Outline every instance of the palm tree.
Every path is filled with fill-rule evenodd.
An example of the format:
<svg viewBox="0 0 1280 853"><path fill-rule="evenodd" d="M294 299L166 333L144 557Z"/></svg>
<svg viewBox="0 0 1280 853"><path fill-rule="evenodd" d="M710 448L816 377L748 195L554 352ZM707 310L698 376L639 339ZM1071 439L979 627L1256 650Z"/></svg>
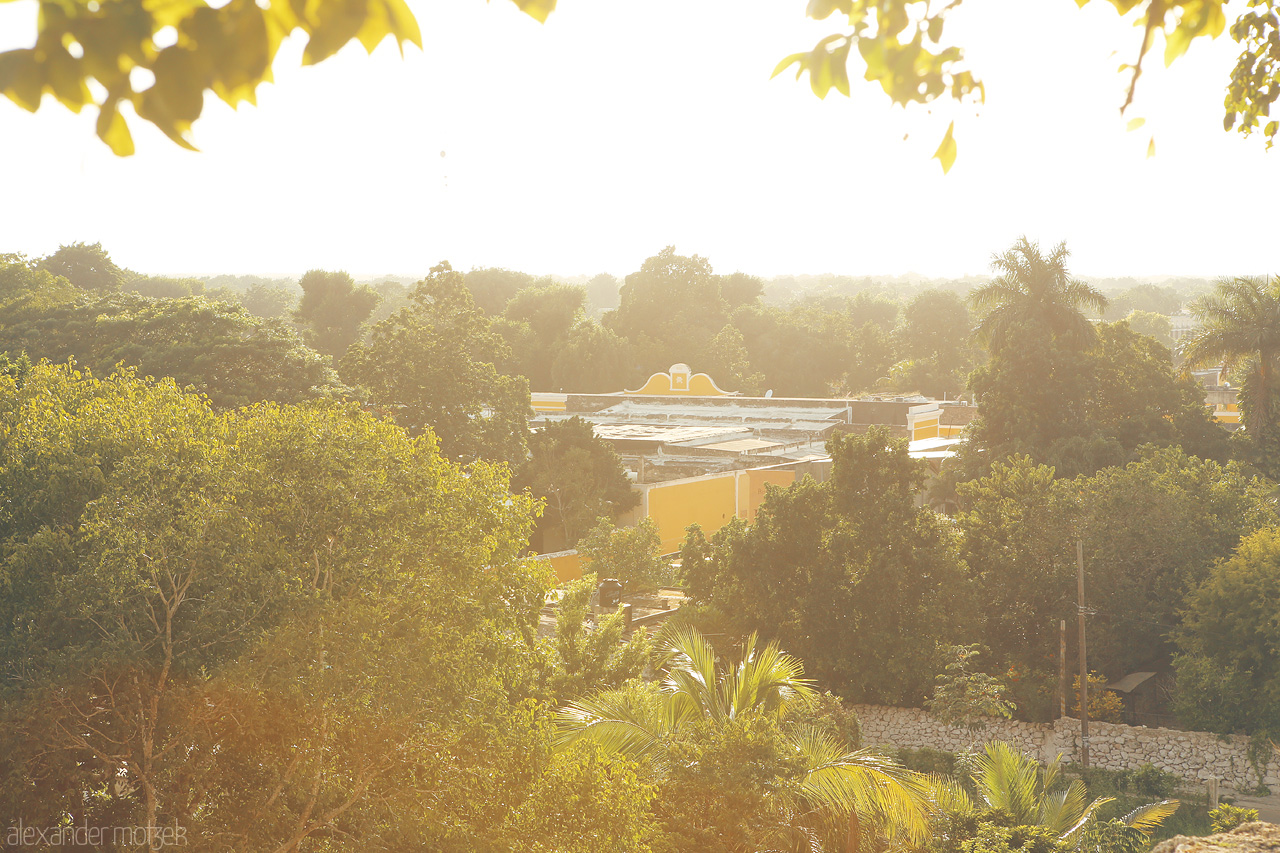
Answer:
<svg viewBox="0 0 1280 853"><path fill-rule="evenodd" d="M999 274L995 279L971 292L968 300L977 309L985 312L976 330L976 337L994 351L1007 344L1013 332L1020 329L1040 330L1057 340L1063 340L1084 348L1097 337L1093 325L1082 313L1082 309L1103 310L1108 302L1100 292L1083 282L1069 276L1065 264L1069 253L1064 243L1059 243L1046 259L1041 253L1038 245L1021 236L1011 249L993 258L993 267Z"/></svg>
<svg viewBox="0 0 1280 853"><path fill-rule="evenodd" d="M1011 815L1018 825L1044 826L1064 841L1078 845L1097 823L1100 808L1114 800L1110 797L1101 797L1087 803L1087 789L1081 780L1074 780L1064 787L1055 787L1060 775L1060 756L1044 766L1003 742L993 740L975 760L976 768L972 778L979 799L985 808L999 809ZM1127 827L1147 835L1178 808L1178 800L1166 800L1141 806L1119 819Z"/></svg>
<svg viewBox="0 0 1280 853"><path fill-rule="evenodd" d="M747 640L737 662L718 661L713 647L694 629L677 631L664 646L670 655L658 695L623 688L576 701L559 711L557 744L561 749L580 739L592 740L607 750L647 762L659 778L669 769L671 737L689 726L721 726L756 715L766 717L779 724L788 750L802 769L795 784L772 786L772 807L778 821L773 842L820 851L823 837L828 840L829 848L856 853L876 837L925 842L935 808L928 779L868 750L853 750L818 728L793 722L794 711L806 705L816 696L799 660L781 651L775 642L762 646L754 634Z"/></svg>
<svg viewBox="0 0 1280 853"><path fill-rule="evenodd" d="M1250 377L1255 383L1246 406L1246 429L1256 435L1270 420L1272 405L1272 376L1277 357L1280 353L1280 278L1238 277L1218 281L1215 292L1201 297L1190 304L1190 311L1201 321L1201 328L1186 345L1182 354L1187 366L1220 365L1229 370L1250 359L1255 361Z"/></svg>

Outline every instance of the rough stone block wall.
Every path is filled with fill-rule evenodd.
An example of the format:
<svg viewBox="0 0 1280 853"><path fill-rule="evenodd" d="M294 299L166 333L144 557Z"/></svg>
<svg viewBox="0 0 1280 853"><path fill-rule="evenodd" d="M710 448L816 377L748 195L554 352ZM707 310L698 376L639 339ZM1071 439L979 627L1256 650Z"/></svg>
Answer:
<svg viewBox="0 0 1280 853"><path fill-rule="evenodd" d="M1260 779L1248 759L1249 738L1238 734L1224 738L1213 734L1090 722L1090 764L1110 770L1135 769L1146 763L1175 774L1190 784L1201 784L1214 777L1226 788L1239 791L1256 787ZM925 747L952 752L978 748L989 739L1003 740L1044 762L1061 753L1066 761L1079 762L1079 721L1066 717L1051 723L1032 723L1004 720L987 720L987 728L975 735L962 728L945 725L921 709L856 705L864 745L915 748ZM1262 782L1274 789L1280 786L1280 760L1273 755L1262 769Z"/></svg>

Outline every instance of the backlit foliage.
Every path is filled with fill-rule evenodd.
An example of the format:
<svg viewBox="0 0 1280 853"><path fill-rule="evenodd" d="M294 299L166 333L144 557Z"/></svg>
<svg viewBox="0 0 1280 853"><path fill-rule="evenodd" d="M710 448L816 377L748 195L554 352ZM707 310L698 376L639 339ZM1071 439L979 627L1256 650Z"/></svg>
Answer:
<svg viewBox="0 0 1280 853"><path fill-rule="evenodd" d="M256 102L257 86L272 79L272 66L283 39L298 32L307 40L302 62L310 66L331 56L354 40L370 53L385 39L422 48L419 27L405 0L232 0L222 5L196 0L42 0L33 46L0 53L0 91L23 108L35 113L46 93L76 113L87 106L98 109L97 134L117 155L132 155L135 144L122 107L127 104L136 116L155 125L178 145L193 149L190 128L203 111L205 92L211 92L231 106ZM554 7L554 0L514 0L526 12L541 22Z"/></svg>

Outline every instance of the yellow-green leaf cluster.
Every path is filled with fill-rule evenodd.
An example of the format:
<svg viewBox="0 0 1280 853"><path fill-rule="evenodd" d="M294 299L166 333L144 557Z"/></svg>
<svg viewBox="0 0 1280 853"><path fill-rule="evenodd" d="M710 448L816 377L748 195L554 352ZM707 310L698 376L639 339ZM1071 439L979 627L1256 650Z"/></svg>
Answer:
<svg viewBox="0 0 1280 853"><path fill-rule="evenodd" d="M945 15L956 3L937 6L921 0L814 0L808 6L809 17L823 19L838 12L847 18L852 31L825 37L812 50L787 56L774 70L775 75L794 64L797 68L797 78L808 71L813 92L823 98L833 87L845 95L849 94L847 62L851 46L856 45L866 67L865 79L879 84L896 104L926 103L946 93L959 100L970 96L982 99L982 84L962 66L963 55L959 47L942 45Z"/></svg>
<svg viewBox="0 0 1280 853"><path fill-rule="evenodd" d="M1274 0L1250 0L1248 8L1231 27L1231 35L1243 48L1229 82L1225 99L1224 129L1234 129L1248 136L1265 120L1269 118L1271 106L1280 95L1277 79L1280 75L1280 21L1274 7ZM1266 122L1263 131L1267 147L1271 147L1280 124L1272 120Z"/></svg>
<svg viewBox="0 0 1280 853"><path fill-rule="evenodd" d="M945 94L958 101L984 98L983 85L965 65L961 47L942 43L947 16L960 5L959 0L937 3L920 0L810 0L806 11L809 17L820 20L839 14L846 18L851 30L823 38L813 50L789 55L774 70L775 75L795 64L798 78L808 72L813 92L822 98L833 88L848 95L848 70L844 66L854 43L865 67L864 79L878 83L894 104L928 103ZM1232 76L1226 100L1226 128L1237 125L1246 135L1268 116L1270 104L1280 95L1280 25L1274 9L1277 0L1250 0L1248 10L1232 28L1232 36L1246 48ZM1166 65L1183 55L1197 38L1215 38L1226 29L1225 0L1095 0L1108 3L1121 15L1132 15L1142 35L1135 62L1120 65L1120 71L1131 75L1122 113L1132 101L1144 59L1158 34L1164 35ZM954 123L934 155L947 171L955 156ZM1263 128L1269 145L1280 123L1270 122ZM1075 0L1080 8L1094 0Z"/></svg>
<svg viewBox="0 0 1280 853"><path fill-rule="evenodd" d="M190 127L203 111L205 92L211 92L233 107L245 102L254 103L258 84L271 81L271 67L283 38L298 31L308 38L303 63L313 64L327 58L354 39L370 52L389 36L403 49L405 42L422 46L417 20L402 0L235 0L216 6L200 0L42 0L34 47L0 52L0 92L33 113L48 93L75 113L88 106L98 107L97 134L117 155L133 154L134 142L121 105L129 104L137 116L155 125L177 144L191 149Z"/></svg>

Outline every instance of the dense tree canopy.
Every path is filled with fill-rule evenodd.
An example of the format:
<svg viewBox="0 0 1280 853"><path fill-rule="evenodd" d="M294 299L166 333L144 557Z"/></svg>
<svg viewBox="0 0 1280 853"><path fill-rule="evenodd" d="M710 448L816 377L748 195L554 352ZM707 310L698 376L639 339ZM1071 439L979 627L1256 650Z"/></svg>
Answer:
<svg viewBox="0 0 1280 853"><path fill-rule="evenodd" d="M843 297L824 300L803 300L784 309L755 304L745 306L734 312L733 324L741 333L752 371L762 374L764 386L783 396L824 397L839 393L857 393L869 390L881 379L888 376L894 360L892 343L889 336L897 309L893 304Z"/></svg>
<svg viewBox="0 0 1280 853"><path fill-rule="evenodd" d="M204 281L192 278L181 279L165 276L148 276L125 272L133 277L127 277L122 286L124 291L152 298L181 298L200 295L205 292ZM227 291L215 291L220 296Z"/></svg>
<svg viewBox="0 0 1280 853"><path fill-rule="evenodd" d="M1177 660L1179 683L1178 705L1184 718L1192 725L1223 733L1244 731L1274 738L1280 730L1280 666L1275 651L1280 645L1280 528L1263 529L1243 540L1234 556L1219 563L1188 599L1184 629L1177 635L1181 653Z"/></svg>
<svg viewBox="0 0 1280 853"><path fill-rule="evenodd" d="M728 307L721 295L719 280L706 258L676 255L674 247L669 246L657 255L646 260L638 271L627 276L620 291L620 307L605 315L605 325L630 341L644 373L649 373L665 369L677 361L697 365L706 351L709 342L728 320Z"/></svg>
<svg viewBox="0 0 1280 853"><path fill-rule="evenodd" d="M378 294L368 286L356 286L350 275L344 272L331 272L312 270L304 274L299 283L302 290L302 298L295 312L295 318L308 329L318 350L338 360L359 336L361 327L379 301Z"/></svg>
<svg viewBox="0 0 1280 853"><path fill-rule="evenodd" d="M996 670L1015 675L1014 693L1023 715L1047 718L1057 678L1057 622L1075 615L1076 541L1083 542L1088 603L1096 613L1089 625L1089 667L1116 679L1138 670L1168 672L1174 635L1186 595L1204 580L1215 560L1228 556L1244 536L1277 522L1270 484L1245 476L1237 464L1224 465L1187 455L1181 449L1146 446L1136 460L1123 467L1106 467L1091 476L1056 480L1054 469L1023 456L993 463L987 476L959 485L961 511L955 516L961 534L962 556L971 571L978 600L991 603L983 611L981 638L991 650Z"/></svg>
<svg viewBox="0 0 1280 853"><path fill-rule="evenodd" d="M581 321L570 330L557 348L553 362L551 388L571 393L606 393L618 391L628 387L635 376L630 350L626 342L611 330L593 321Z"/></svg>
<svg viewBox="0 0 1280 853"><path fill-rule="evenodd" d="M1105 466L1124 464L1141 444L1181 445L1193 454L1224 460L1228 452L1225 431L1213 423L1203 403L1203 391L1188 377L1176 375L1169 350L1154 339L1136 333L1124 323L1094 325L1081 310L1102 308L1106 301L1091 287L1071 278L1065 267L1066 249L1061 244L1047 258L1025 238L994 262L1000 276L974 291L970 301L986 311L978 325L978 335L988 348L991 360L971 373L970 384L982 411L969 439L977 452L968 454L968 463L979 468L995 459L1021 452L1055 467L1059 476L1087 475Z"/></svg>
<svg viewBox="0 0 1280 853"><path fill-rule="evenodd" d="M1175 287L1150 284L1139 284L1118 293L1110 299L1102 315L1102 319L1113 321L1121 319L1135 311L1167 316L1177 313L1185 299Z"/></svg>
<svg viewBox="0 0 1280 853"><path fill-rule="evenodd" d="M240 850L307 849L336 832L365 846L474 851L502 841L511 814L545 764L547 738L535 714L509 701L510 646L529 630L541 600L541 577L515 560L530 529L530 501L509 494L498 468L478 464L464 471L440 459L430 438L415 438L350 406L262 407L220 415L169 381L149 384L124 373L103 382L80 377L66 367L43 366L20 379L0 376L0 480L13 501L4 515L0 704L0 812L33 826L56 826L69 816L89 826L182 826L195 846Z"/></svg>
<svg viewBox="0 0 1280 853"><path fill-rule="evenodd" d="M470 291L477 306L489 316L501 315L506 305L516 293L533 285L535 280L531 274L499 268L478 268L464 274L467 287Z"/></svg>
<svg viewBox="0 0 1280 853"><path fill-rule="evenodd" d="M785 490L770 489L753 525L732 528L710 548L710 560L694 584L710 604L719 609L742 636L755 630L799 651L817 682L850 700L890 703L921 702L932 686L937 642L965 632L969 614L964 603L965 575L949 531L931 511L915 508L913 492L923 475L916 462L907 457L905 446L877 428L864 435L842 435L827 443L833 462L833 479L821 485L807 480Z"/></svg>
<svg viewBox="0 0 1280 853"><path fill-rule="evenodd" d="M555 384L554 368L557 358L577 325L585 320L586 293L582 288L560 284L548 283L521 290L509 300L496 327L507 341L512 350L513 372L525 376L534 390L569 390ZM571 390L580 391L585 389L571 386Z"/></svg>
<svg viewBox="0 0 1280 853"><path fill-rule="evenodd" d="M1182 356L1189 366L1222 366L1242 377L1240 400L1244 430L1240 442L1251 462L1273 478L1280 476L1277 453L1280 449L1280 395L1276 389L1277 361L1280 357L1280 278L1239 277L1220 281L1213 292L1194 301L1190 307L1202 326L1183 347Z"/></svg>
<svg viewBox="0 0 1280 853"><path fill-rule="evenodd" d="M371 328L367 340L353 344L340 364L343 378L367 390L373 403L394 416L397 422L416 433L431 429L440 440L441 452L451 459L485 459L505 461L515 467L525 459L529 392L526 380L501 374L494 365L510 359L506 345L474 302L461 275L445 264L434 267L430 276L418 283L410 295L410 305Z"/></svg>
<svg viewBox="0 0 1280 853"><path fill-rule="evenodd" d="M151 299L132 294L91 296L42 270L34 270L11 255L9 261L0 260L0 350L26 353L34 360L45 358L58 363L70 359L104 377L119 363L137 367L144 374L173 377L181 386L191 385L208 395L217 407L236 407L267 400L292 403L336 392L340 388L336 376L320 355L306 346L287 322L255 318L234 306L201 298Z"/></svg>
<svg viewBox="0 0 1280 853"><path fill-rule="evenodd" d="M284 317L292 311L297 301L296 295L283 287L259 283L255 283L248 288L241 297L240 301L245 310L256 316L271 319Z"/></svg>
<svg viewBox="0 0 1280 853"><path fill-rule="evenodd" d="M1041 695L1046 673L1056 672L1057 621L1069 615L1074 567L1070 561L1070 537L1053 501L1054 469L1033 464L1028 457L1017 457L1007 462L995 462L986 476L960 485L958 489L962 511L957 514L962 556L971 572L976 601L981 601L981 636L996 670L1010 677L1015 703L1024 716L1038 717L1048 712L1048 696Z"/></svg>
<svg viewBox="0 0 1280 853"><path fill-rule="evenodd" d="M1180 449L1147 447L1139 459L1123 467L1103 469L1091 477L1059 483L1057 500L1061 516L1074 519L1074 534L1085 542L1086 578L1090 603L1099 612L1090 624L1090 666L1115 679L1144 668L1167 669L1174 626L1178 624L1186 596L1206 579L1215 561L1229 556L1243 537L1278 522L1271 484L1245 475L1237 463L1225 465L1188 455Z"/></svg>
<svg viewBox="0 0 1280 853"><path fill-rule="evenodd" d="M897 362L893 368L893 383L903 390L915 390L929 397L955 399L966 389L967 375L974 365L978 355L971 342L971 320L969 310L960 296L950 291L930 290L917 295L904 307L901 321L893 334Z"/></svg>
<svg viewBox="0 0 1280 853"><path fill-rule="evenodd" d="M100 243L88 244L82 242L60 246L56 252L40 261L39 267L64 278L84 290L108 293L120 290L125 279L125 272L115 264Z"/></svg>
<svg viewBox="0 0 1280 853"><path fill-rule="evenodd" d="M529 459L516 469L513 479L513 488L528 489L536 497L545 501L544 513L539 525L542 552L573 547L601 516L615 517L639 504L639 495L633 492L620 459L609 444L596 436L590 424L575 417L564 421L549 423L529 436Z"/></svg>

